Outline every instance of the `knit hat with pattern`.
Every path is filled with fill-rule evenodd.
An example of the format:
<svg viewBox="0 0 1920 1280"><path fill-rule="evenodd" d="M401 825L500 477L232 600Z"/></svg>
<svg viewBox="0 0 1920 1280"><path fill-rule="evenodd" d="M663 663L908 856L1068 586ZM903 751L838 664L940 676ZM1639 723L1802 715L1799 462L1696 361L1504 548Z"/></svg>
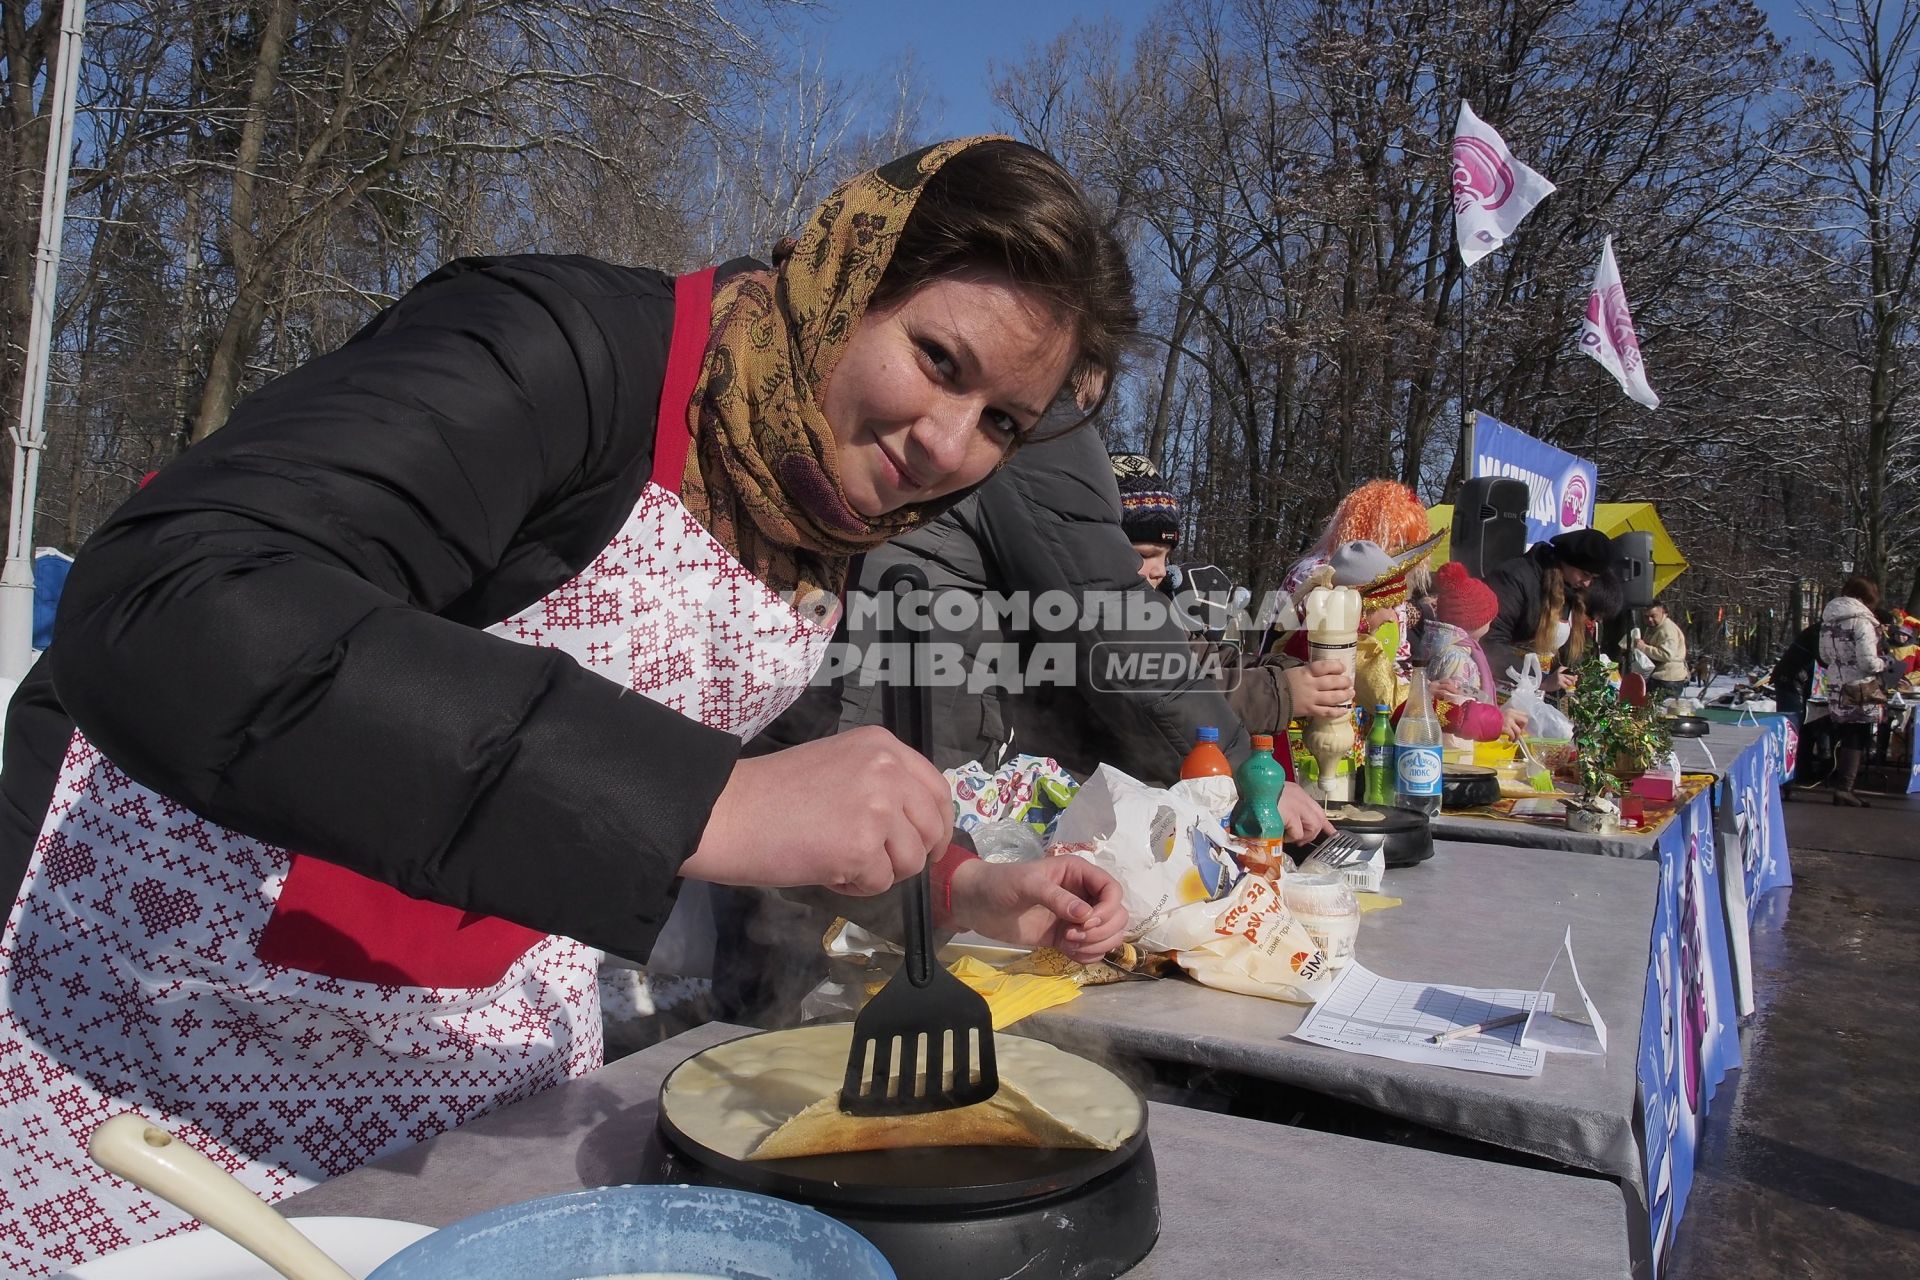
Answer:
<svg viewBox="0 0 1920 1280"><path fill-rule="evenodd" d="M1179 500L1168 488L1151 459L1141 454L1111 454L1112 467L1121 494L1122 514L1121 522L1129 540L1135 543L1159 543L1170 547L1178 544L1181 512Z"/></svg>

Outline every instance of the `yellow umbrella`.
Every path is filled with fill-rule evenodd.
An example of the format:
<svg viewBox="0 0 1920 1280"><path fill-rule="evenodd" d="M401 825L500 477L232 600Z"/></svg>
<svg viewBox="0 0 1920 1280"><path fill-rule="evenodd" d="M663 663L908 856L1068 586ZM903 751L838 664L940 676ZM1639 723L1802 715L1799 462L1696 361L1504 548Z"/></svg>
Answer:
<svg viewBox="0 0 1920 1280"><path fill-rule="evenodd" d="M1688 567L1688 563L1679 551L1658 516L1654 504L1650 502L1597 504L1593 526L1612 537L1630 531L1643 532L1652 534L1654 569L1654 593L1659 595ZM1433 531L1449 535L1454 509L1450 504L1428 507L1429 527ZM1433 551L1433 563L1438 564L1448 560L1450 552L1450 536L1445 536Z"/></svg>

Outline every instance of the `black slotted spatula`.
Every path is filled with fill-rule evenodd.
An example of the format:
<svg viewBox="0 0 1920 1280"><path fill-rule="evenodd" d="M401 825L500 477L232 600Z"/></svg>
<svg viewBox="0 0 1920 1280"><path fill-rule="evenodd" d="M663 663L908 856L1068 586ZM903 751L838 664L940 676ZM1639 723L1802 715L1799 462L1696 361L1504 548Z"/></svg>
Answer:
<svg viewBox="0 0 1920 1280"><path fill-rule="evenodd" d="M952 1109L986 1101L999 1089L990 1009L982 997L935 963L933 943L930 866L897 887L903 899L905 963L857 1015L840 1103L842 1111L858 1115L906 1115ZM930 745L931 693L921 659L923 647L903 622L906 591L928 592L926 575L914 566L896 566L882 575L881 592L892 596L893 618L887 634L892 658L912 654L905 679L891 679L882 694L888 728L908 746L926 756Z"/></svg>

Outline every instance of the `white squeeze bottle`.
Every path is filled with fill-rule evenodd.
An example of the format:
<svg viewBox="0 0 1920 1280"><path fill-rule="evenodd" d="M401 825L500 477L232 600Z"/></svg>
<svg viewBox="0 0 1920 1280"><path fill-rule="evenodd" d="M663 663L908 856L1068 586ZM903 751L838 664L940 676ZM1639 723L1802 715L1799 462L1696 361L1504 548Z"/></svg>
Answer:
<svg viewBox="0 0 1920 1280"><path fill-rule="evenodd" d="M1396 798L1397 806L1430 815L1439 813L1441 806L1442 780L1442 735L1423 669L1415 667L1412 673L1409 696L1395 734Z"/></svg>

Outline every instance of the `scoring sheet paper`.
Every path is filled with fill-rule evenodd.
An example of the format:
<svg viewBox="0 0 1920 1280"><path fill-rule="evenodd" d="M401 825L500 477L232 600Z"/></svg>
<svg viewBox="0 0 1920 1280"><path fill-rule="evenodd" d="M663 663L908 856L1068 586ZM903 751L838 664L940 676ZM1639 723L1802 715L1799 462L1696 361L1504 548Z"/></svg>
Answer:
<svg viewBox="0 0 1920 1280"><path fill-rule="evenodd" d="M1356 963L1347 968L1332 991L1315 1006L1291 1036L1301 1040L1351 1052L1411 1062L1513 1076L1539 1076L1545 1054L1521 1043L1524 1021L1514 1021L1505 1026L1433 1044L1435 1035L1553 1006L1553 993L1536 990L1505 990L1387 980Z"/></svg>

